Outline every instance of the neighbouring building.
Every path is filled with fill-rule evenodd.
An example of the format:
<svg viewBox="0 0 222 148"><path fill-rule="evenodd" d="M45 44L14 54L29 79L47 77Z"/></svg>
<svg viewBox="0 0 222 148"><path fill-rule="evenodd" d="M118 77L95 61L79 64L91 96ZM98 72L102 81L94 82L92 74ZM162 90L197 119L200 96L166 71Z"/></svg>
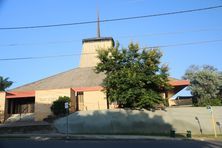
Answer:
<svg viewBox="0 0 222 148"><path fill-rule="evenodd" d="M192 106L193 104L193 96L177 96L175 99L171 98L168 100L169 104L169 106Z"/></svg>
<svg viewBox="0 0 222 148"><path fill-rule="evenodd" d="M106 49L115 45L114 41L112 37L102 37L101 38L99 34L96 38L83 39L82 44L82 52L79 67L57 74L44 79L15 88L9 91L4 92L0 92L0 120L3 121L10 117L11 115L16 114L20 114L33 113L35 121L40 121L52 114L50 107L53 101L57 100L59 96L67 96L71 98L71 105L70 110L71 112L87 110L99 110L113 108L117 106L114 104L107 104L106 94L102 90L101 84L105 76L103 73L97 74L94 72L94 68L98 61L96 51L98 49ZM164 98L168 99L180 91L184 88L189 85L189 81L169 78L169 83L175 88L169 91L163 93Z"/></svg>

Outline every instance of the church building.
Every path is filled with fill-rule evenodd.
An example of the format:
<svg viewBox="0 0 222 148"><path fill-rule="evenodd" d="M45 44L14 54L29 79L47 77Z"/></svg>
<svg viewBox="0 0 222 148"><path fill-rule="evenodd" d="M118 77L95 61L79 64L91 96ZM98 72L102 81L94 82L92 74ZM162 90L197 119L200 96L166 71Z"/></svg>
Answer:
<svg viewBox="0 0 222 148"><path fill-rule="evenodd" d="M15 114L33 114L35 121L40 121L52 114L50 108L53 102L59 98L59 96L67 96L71 98L70 110L71 112L89 110L95 110L112 109L118 107L114 104L107 103L106 95L103 91L101 84L105 76L103 73L96 74L94 71L94 68L98 62L97 55L95 54L97 49L106 49L114 46L114 41L112 37L100 37L99 26L98 22L97 36L96 38L82 39L82 52L79 67L45 78L13 89L5 92L0 92L0 118L1 122L5 121L6 119ZM180 91L184 88L189 85L189 81L169 78L169 83L173 86L173 90L163 93L165 98L168 99Z"/></svg>

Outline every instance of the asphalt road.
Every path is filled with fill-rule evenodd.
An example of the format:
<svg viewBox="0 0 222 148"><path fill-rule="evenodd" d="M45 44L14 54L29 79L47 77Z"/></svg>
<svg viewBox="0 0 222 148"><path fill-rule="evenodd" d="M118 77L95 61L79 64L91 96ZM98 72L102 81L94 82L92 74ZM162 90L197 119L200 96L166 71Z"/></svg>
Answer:
<svg viewBox="0 0 222 148"><path fill-rule="evenodd" d="M186 148L221 148L222 146L222 140L221 142L217 141L205 141L185 140L51 140L47 139L27 140L15 140L9 139L11 140L4 139L3 141L1 138L0 143L0 148L86 148L84 147L93 148L122 148L126 147L129 148L152 147L157 148L164 147L164 148L168 147L173 148L171 147Z"/></svg>

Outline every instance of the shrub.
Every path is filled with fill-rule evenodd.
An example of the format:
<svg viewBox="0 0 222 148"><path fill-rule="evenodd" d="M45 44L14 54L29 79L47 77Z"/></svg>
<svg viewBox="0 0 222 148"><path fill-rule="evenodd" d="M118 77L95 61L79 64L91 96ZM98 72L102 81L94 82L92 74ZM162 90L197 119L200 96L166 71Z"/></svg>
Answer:
<svg viewBox="0 0 222 148"><path fill-rule="evenodd" d="M64 106L65 106L65 102L70 102L70 98L66 96L61 96L57 99L59 100L54 101L51 107L52 108L50 108L54 115L58 116L59 115L64 115L68 112L67 111Z"/></svg>
<svg viewBox="0 0 222 148"><path fill-rule="evenodd" d="M207 99L201 102L199 101L194 105L198 106L210 106L208 105L213 106L222 106L222 100L217 98L215 99L208 99L207 101Z"/></svg>

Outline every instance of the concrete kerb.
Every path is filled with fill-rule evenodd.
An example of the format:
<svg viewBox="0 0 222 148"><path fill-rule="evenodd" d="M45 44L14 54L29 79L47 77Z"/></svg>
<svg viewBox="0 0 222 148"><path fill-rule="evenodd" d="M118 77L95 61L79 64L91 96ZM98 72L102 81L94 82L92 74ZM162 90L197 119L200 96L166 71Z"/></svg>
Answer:
<svg viewBox="0 0 222 148"><path fill-rule="evenodd" d="M149 136L131 135L69 135L68 138L66 134L3 134L5 135L0 135L0 139L26 139L39 140L41 141L53 139L60 140L185 140L188 138L175 138L160 136Z"/></svg>
<svg viewBox="0 0 222 148"><path fill-rule="evenodd" d="M154 139L152 140L159 139L166 139L179 140L183 138L174 138L159 136L150 136L128 135L68 135L68 138L66 134L56 134L52 133L54 134L6 134L0 135L0 139L5 138L26 138L37 139L41 137L44 138L49 137L47 138L56 139L65 139L82 140L113 140L111 139L118 140L139 140L137 139L145 140Z"/></svg>

